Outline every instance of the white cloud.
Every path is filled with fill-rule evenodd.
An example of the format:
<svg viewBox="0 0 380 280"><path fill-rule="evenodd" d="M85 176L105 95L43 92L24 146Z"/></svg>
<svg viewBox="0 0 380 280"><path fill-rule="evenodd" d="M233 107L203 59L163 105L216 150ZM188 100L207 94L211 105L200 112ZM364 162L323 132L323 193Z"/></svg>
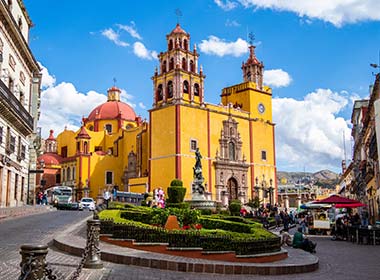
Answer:
<svg viewBox="0 0 380 280"><path fill-rule="evenodd" d="M135 42L133 45L133 48L134 54L140 58L149 60L156 59L157 59L157 55L158 55L156 51L151 51L146 48L143 43L139 42Z"/></svg>
<svg viewBox="0 0 380 280"><path fill-rule="evenodd" d="M137 31L135 27L135 23L132 21L131 20L131 25L127 25L117 24L117 25L120 29L125 31L129 33L132 37L138 39L138 40L142 40L142 38L138 32Z"/></svg>
<svg viewBox="0 0 380 280"><path fill-rule="evenodd" d="M219 39L218 37L211 35L207 40L203 40L199 45L199 49L204 53L212 55L216 55L222 57L227 55L231 55L237 57L249 52L248 51L248 44L244 39L239 38L234 42L227 42L223 39Z"/></svg>
<svg viewBox="0 0 380 280"><path fill-rule="evenodd" d="M363 21L380 20L380 1L376 0L320 0L316 1L294 0L237 0L246 8L254 7L255 9L259 8L293 12L297 14L301 17L306 17L312 19L318 19L329 22L338 27L339 27L347 23L354 23Z"/></svg>
<svg viewBox="0 0 380 280"><path fill-rule="evenodd" d="M305 164L308 170L317 170L329 168L335 170L339 169L341 160L343 159L343 151L342 136L344 131L346 136L350 135L351 131L346 120L337 115L348 106L352 105L350 96L345 93L338 93L328 89L317 89L316 91L306 95L303 100L296 100L292 98L273 98L273 114L276 125L276 156L278 161L287 163L285 169L301 169Z"/></svg>
<svg viewBox="0 0 380 280"><path fill-rule="evenodd" d="M118 33L113 30L112 28L108 28L108 29L103 30L101 34L107 38L111 41L115 43L116 45L124 47L129 46L129 44L123 41L121 41L119 37L120 37Z"/></svg>
<svg viewBox="0 0 380 280"><path fill-rule="evenodd" d="M41 114L38 125L42 128L42 137L45 138L49 135L49 130L52 128L57 136L65 128L76 131L80 127L81 123L82 117L87 117L94 108L107 101L107 95L91 90L86 93L79 92L72 83L63 82L57 85L52 84L41 93ZM121 100L126 103L135 108L136 104L130 102L134 97L123 89L121 89Z"/></svg>
<svg viewBox="0 0 380 280"><path fill-rule="evenodd" d="M147 108L144 104L143 102L139 102L138 104L141 109L146 109Z"/></svg>
<svg viewBox="0 0 380 280"><path fill-rule="evenodd" d="M228 0L225 1L221 0L214 0L214 1L218 7L219 6L222 9L226 11L229 11L237 7L238 4L236 2Z"/></svg>
<svg viewBox="0 0 380 280"><path fill-rule="evenodd" d="M274 69L272 70L265 70L264 73L264 82L265 84L275 88L288 86L291 82L292 80L289 74L281 69Z"/></svg>
<svg viewBox="0 0 380 280"><path fill-rule="evenodd" d="M233 20L227 19L225 23L225 26L230 27L240 27L241 25L240 23L235 20Z"/></svg>
<svg viewBox="0 0 380 280"><path fill-rule="evenodd" d="M46 88L50 87L54 85L56 81L55 77L49 74L48 69L45 67L39 62L38 61L39 66L43 69L41 71L42 77L41 86L43 89Z"/></svg>

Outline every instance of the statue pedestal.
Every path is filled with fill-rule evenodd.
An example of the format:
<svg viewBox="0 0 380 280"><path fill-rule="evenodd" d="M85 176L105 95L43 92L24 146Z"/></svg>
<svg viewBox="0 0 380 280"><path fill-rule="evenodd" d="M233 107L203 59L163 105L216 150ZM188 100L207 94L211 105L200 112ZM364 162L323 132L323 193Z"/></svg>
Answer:
<svg viewBox="0 0 380 280"><path fill-rule="evenodd" d="M212 211L216 211L216 205L217 205L216 201L208 200L206 198L205 194L195 193L192 193L192 199L190 200L185 201L190 204L190 208L195 209L209 209Z"/></svg>

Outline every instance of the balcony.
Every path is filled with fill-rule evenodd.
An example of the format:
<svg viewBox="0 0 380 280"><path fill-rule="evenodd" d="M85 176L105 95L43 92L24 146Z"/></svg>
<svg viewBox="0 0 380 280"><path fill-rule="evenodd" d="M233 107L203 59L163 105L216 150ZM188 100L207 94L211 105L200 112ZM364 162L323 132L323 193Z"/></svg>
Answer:
<svg viewBox="0 0 380 280"><path fill-rule="evenodd" d="M25 137L33 132L33 119L29 112L25 109L17 98L13 94L4 83L4 82L0 80L0 114L10 123L12 123Z"/></svg>

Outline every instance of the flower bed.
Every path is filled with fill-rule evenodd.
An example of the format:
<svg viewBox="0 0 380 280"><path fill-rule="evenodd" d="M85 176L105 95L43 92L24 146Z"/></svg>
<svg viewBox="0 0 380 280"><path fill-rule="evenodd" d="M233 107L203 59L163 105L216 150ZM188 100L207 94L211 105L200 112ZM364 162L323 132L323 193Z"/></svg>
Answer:
<svg viewBox="0 0 380 280"><path fill-rule="evenodd" d="M191 229L187 230L167 230L161 227L154 226L136 221L132 221L133 216L129 208L128 215L124 214L125 210L105 210L100 213L101 222L101 233L112 234L112 238L123 239L132 239L137 242L160 243L168 243L169 247L196 248L202 248L207 251L234 251L239 255L246 255L275 252L280 250L280 238L261 228L247 224L206 217L202 217L199 219L202 229L198 230ZM187 219L195 221L198 214L194 213L187 213ZM135 209L138 214L136 220L141 220L144 215L140 215L143 211ZM176 209L180 215L184 211L191 211L187 210ZM127 216L132 219L124 219L120 216ZM159 209L151 211L154 218L154 214ZM218 230L208 230L207 228L218 228ZM181 217L182 223L185 217ZM162 210L161 214L167 213ZM195 223L191 224L195 227Z"/></svg>

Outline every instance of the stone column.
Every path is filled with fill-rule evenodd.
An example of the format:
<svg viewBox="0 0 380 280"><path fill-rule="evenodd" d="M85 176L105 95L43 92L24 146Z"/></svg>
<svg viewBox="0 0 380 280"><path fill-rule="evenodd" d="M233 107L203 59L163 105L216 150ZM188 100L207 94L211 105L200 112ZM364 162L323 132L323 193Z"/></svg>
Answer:
<svg viewBox="0 0 380 280"><path fill-rule="evenodd" d="M284 206L288 211L289 207L289 199L288 195L285 195L284 198Z"/></svg>

